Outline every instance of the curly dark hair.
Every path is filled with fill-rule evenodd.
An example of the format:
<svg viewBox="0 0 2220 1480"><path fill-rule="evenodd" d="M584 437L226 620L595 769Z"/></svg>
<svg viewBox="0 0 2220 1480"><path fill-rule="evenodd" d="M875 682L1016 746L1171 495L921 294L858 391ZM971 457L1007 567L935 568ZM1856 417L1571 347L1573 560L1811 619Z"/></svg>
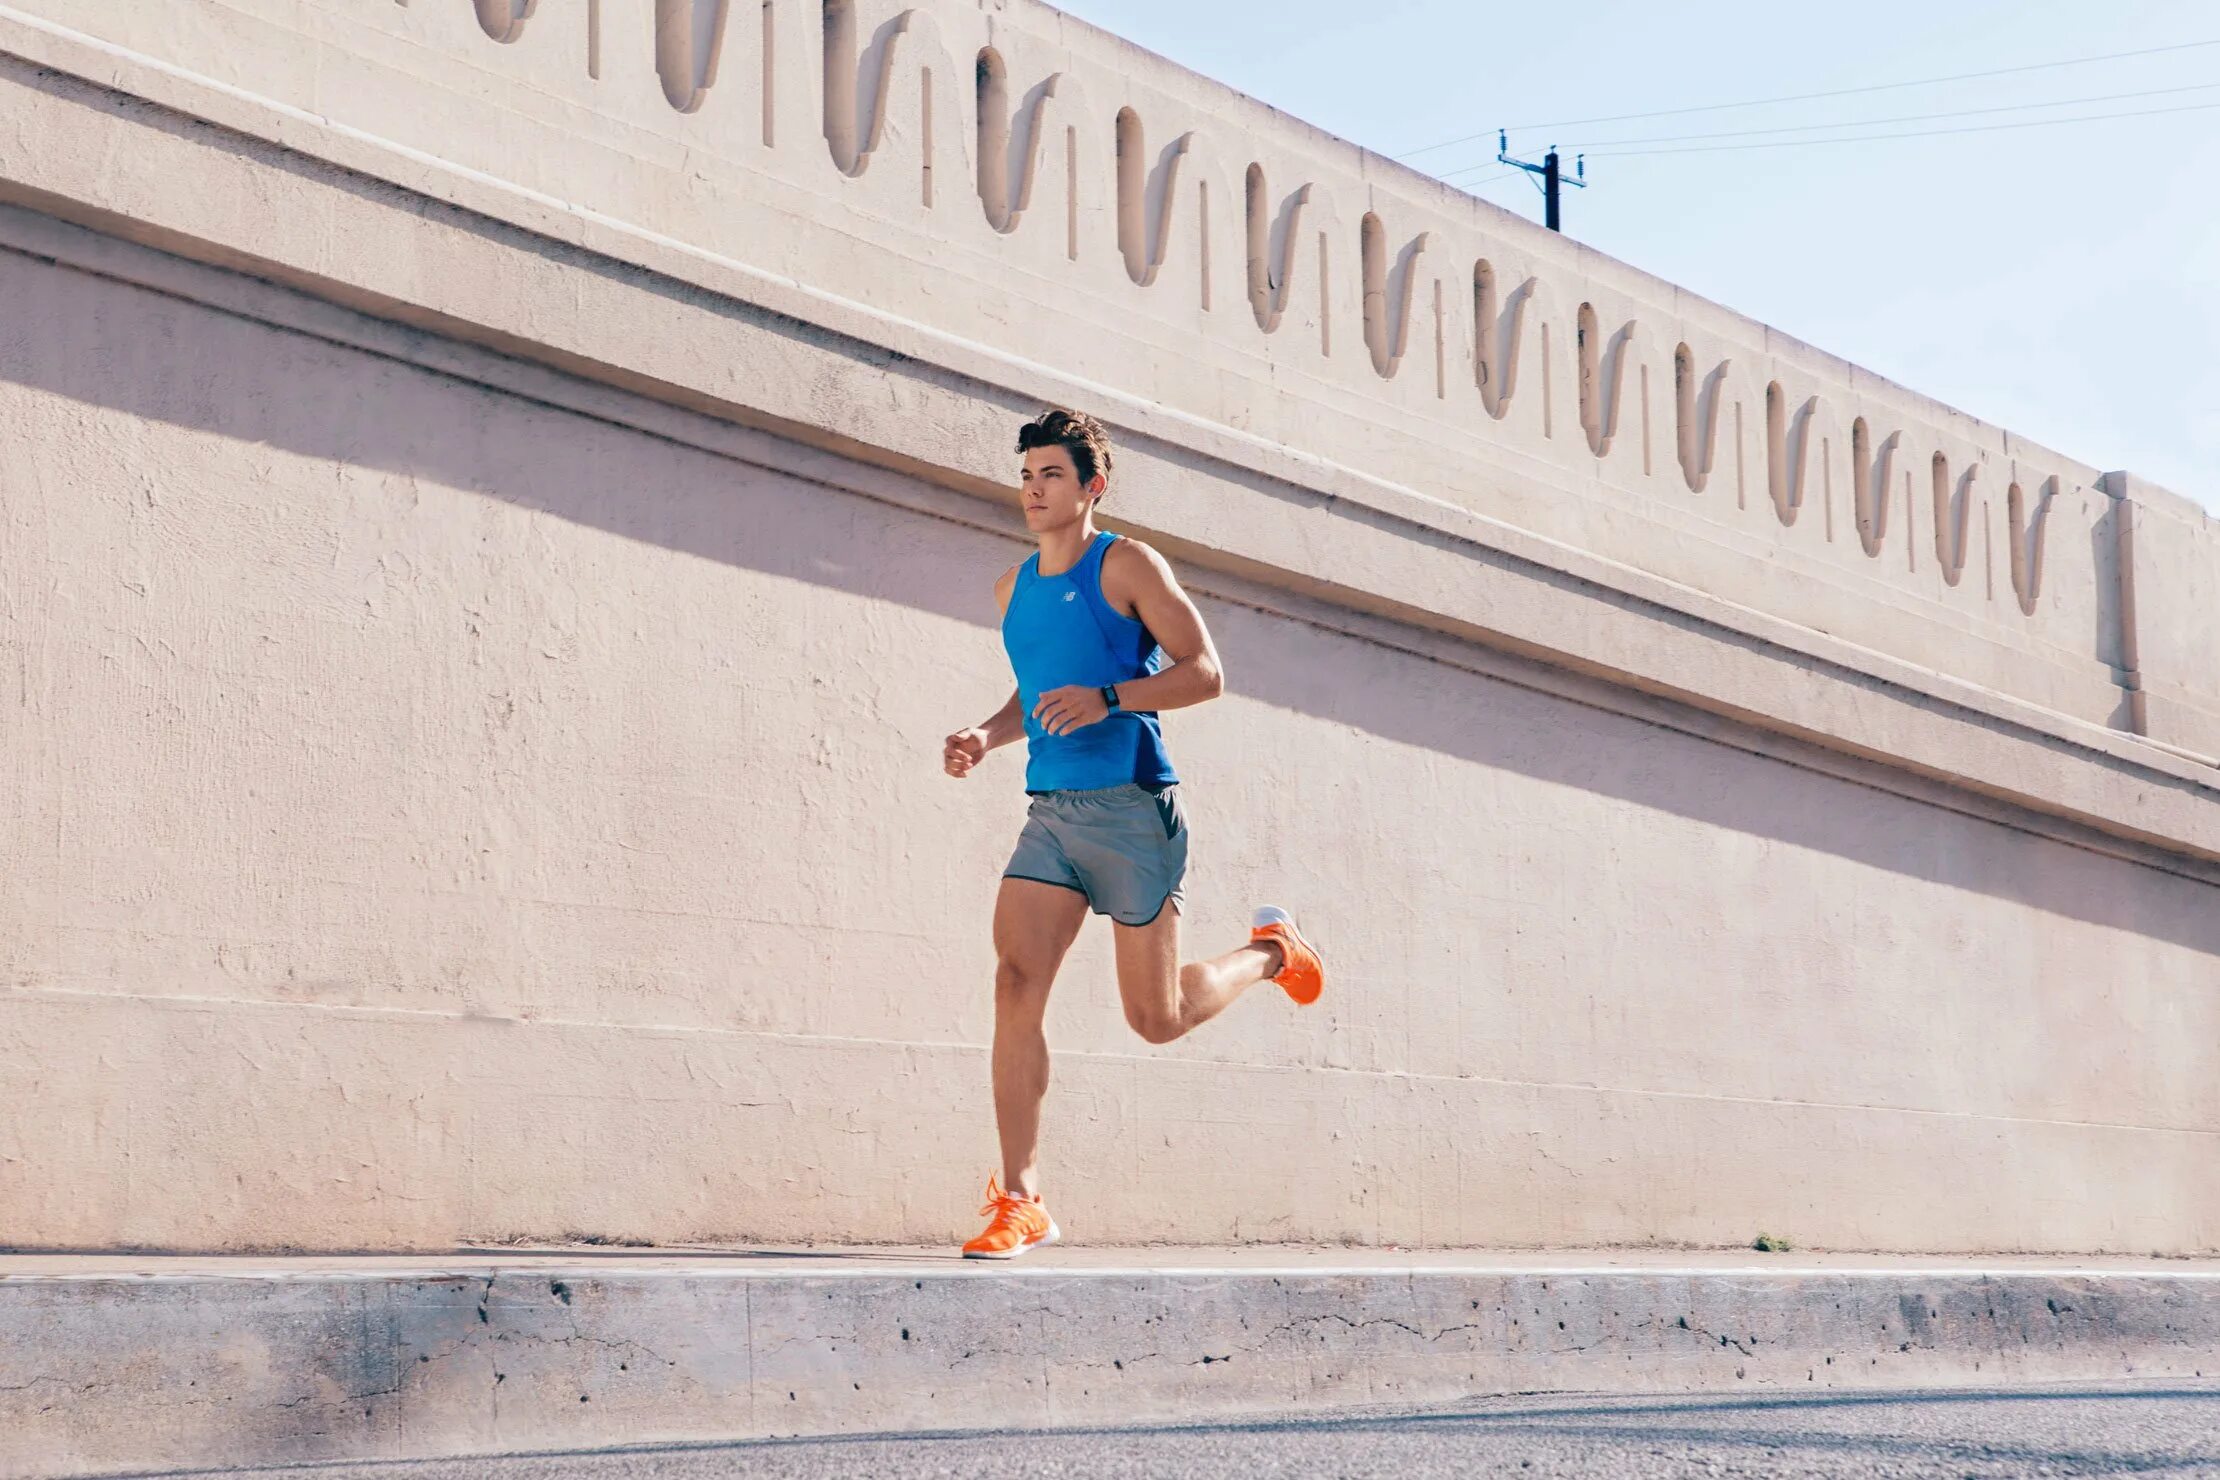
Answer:
<svg viewBox="0 0 2220 1480"><path fill-rule="evenodd" d="M1063 408L1051 408L1020 428L1016 450L1021 453L1045 446L1062 446L1067 450L1082 485L1090 484L1098 474L1107 477L1111 471L1113 456L1108 433L1100 422L1087 414Z"/></svg>

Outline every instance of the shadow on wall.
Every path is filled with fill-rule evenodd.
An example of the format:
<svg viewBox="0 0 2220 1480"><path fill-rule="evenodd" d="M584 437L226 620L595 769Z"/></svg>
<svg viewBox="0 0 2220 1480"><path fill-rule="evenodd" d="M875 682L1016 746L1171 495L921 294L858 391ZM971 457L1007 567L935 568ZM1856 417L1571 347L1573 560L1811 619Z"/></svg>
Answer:
<svg viewBox="0 0 2220 1480"><path fill-rule="evenodd" d="M88 404L319 459L412 474L658 547L967 622L990 644L988 584L1019 544L980 545L977 570L955 571L945 553L906 559L911 515L853 494L826 492L850 513L830 523L856 538L823 549L795 536L795 482L782 475L734 476L747 463L667 442L670 457L708 461L682 490L594 482L592 471L613 461L578 455L597 441L650 435L21 254L0 251L0 298L26 307L0 323L0 377ZM1241 693L1415 747L1964 890L2220 955L2220 914L2211 889L2188 879L2013 831L1638 720L1400 653L1379 661L1320 661L1320 646L1362 641L1286 621L1242 621L1230 614L1223 626L1229 670ZM1244 474L1243 484L1292 503L1313 495ZM1424 785L1424 777L1381 774L1377 785ZM1228 478L1227 469L1196 466L1197 481ZM1450 536L1404 529L1405 537L1450 541ZM1009 404L1010 427L1033 408ZM1379 517L1341 507L1342 517Z"/></svg>

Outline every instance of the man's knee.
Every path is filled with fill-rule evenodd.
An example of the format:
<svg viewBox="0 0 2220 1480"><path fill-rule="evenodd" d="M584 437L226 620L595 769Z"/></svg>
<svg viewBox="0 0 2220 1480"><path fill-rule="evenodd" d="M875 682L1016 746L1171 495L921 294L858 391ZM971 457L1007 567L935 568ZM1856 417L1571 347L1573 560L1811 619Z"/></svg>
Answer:
<svg viewBox="0 0 2220 1480"><path fill-rule="evenodd" d="M1008 957L998 960L995 979L997 1006L1016 1008L1034 1008L1044 1003L1053 979L1053 973Z"/></svg>
<svg viewBox="0 0 2220 1480"><path fill-rule="evenodd" d="M1145 1041L1157 1045L1166 1044L1180 1037L1184 1030L1176 1010L1162 1005L1150 1005L1144 1006L1128 1003L1125 1009L1126 1020L1133 1031Z"/></svg>

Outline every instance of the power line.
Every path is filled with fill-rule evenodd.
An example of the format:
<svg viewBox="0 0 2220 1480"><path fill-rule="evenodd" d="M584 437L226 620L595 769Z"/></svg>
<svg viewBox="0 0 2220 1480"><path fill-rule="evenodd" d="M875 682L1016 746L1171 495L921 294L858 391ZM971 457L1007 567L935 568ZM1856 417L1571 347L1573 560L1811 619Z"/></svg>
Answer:
<svg viewBox="0 0 2220 1480"><path fill-rule="evenodd" d="M1981 79L2220 46L2220 38L1967 73L1791 95L1563 121L1513 126L1516 131L1541 131L1785 103L1823 99ZM1487 130L1427 145L1392 157L1404 159L1484 138Z"/></svg>
<svg viewBox="0 0 2220 1480"><path fill-rule="evenodd" d="M1452 177L1456 175L1468 173L1473 170L1482 169L1497 162L1491 159L1435 176L1446 183L1456 183ZM1468 182L1458 188L1467 188L1487 181L1502 177L1498 175L1489 175L1478 181ZM1517 173L1517 171L1505 172L1508 173Z"/></svg>
<svg viewBox="0 0 2220 1480"><path fill-rule="evenodd" d="M2037 102L1872 119L1848 120L1830 123L1725 131L1721 132L1592 141L1575 147L1596 148L1730 138L1745 138L1765 134L1790 133L1879 126L2114 101L2213 90L2220 82L2198 84Z"/></svg>
<svg viewBox="0 0 2220 1480"><path fill-rule="evenodd" d="M1482 169L1495 162L1491 159L1435 176L1446 183L1457 184L1454 176L1467 173L1473 170ZM1478 181L1467 182L1459 185L1459 188L1470 188L1475 185L1500 177L1491 174Z"/></svg>
<svg viewBox="0 0 2220 1480"><path fill-rule="evenodd" d="M1783 140L1740 144L1702 145L1650 150L1607 150L1598 157L1631 157L1795 147L1922 138L2165 115L2220 109L2220 102L2144 110L2137 110L2055 119L2028 120L2019 122L1803 140Z"/></svg>
<svg viewBox="0 0 2220 1480"><path fill-rule="evenodd" d="M1975 116L2205 91L2220 87L2220 82L2173 87L1924 114L1670 136L1652 136L1613 140L1599 140L1569 147L1589 151L1611 149L1621 146L1754 138L1761 135L1878 127L1895 124ZM1485 168L1494 163L1491 158L1441 173L1438 178L1450 181L1454 176ZM1785 140L1781 143L1829 142L1822 140ZM1881 137L1917 137L1916 132ZM2031 122L2061 122L2070 120L2035 120Z"/></svg>
<svg viewBox="0 0 2220 1480"><path fill-rule="evenodd" d="M1585 189L1584 162L1576 159L1576 167L1573 177L1568 180L1562 172L1560 154L1553 146L1546 154L1542 163L1538 165L1510 156L1507 147L1507 137L1499 140L1498 162L1537 181L1543 193L1545 204L1545 225L1552 233L1562 229L1561 205L1564 188Z"/></svg>

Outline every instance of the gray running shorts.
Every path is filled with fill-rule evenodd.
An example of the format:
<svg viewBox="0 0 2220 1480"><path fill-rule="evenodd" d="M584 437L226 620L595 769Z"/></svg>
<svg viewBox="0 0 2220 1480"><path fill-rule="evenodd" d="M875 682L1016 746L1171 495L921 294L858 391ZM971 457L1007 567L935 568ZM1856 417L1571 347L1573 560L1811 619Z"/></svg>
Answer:
<svg viewBox="0 0 2220 1480"><path fill-rule="evenodd" d="M1154 922L1166 903L1181 907L1189 837L1175 786L1154 792L1132 783L1102 789L1054 791L1034 794L1027 821L1003 876L1067 887L1084 895L1094 912L1131 927Z"/></svg>

